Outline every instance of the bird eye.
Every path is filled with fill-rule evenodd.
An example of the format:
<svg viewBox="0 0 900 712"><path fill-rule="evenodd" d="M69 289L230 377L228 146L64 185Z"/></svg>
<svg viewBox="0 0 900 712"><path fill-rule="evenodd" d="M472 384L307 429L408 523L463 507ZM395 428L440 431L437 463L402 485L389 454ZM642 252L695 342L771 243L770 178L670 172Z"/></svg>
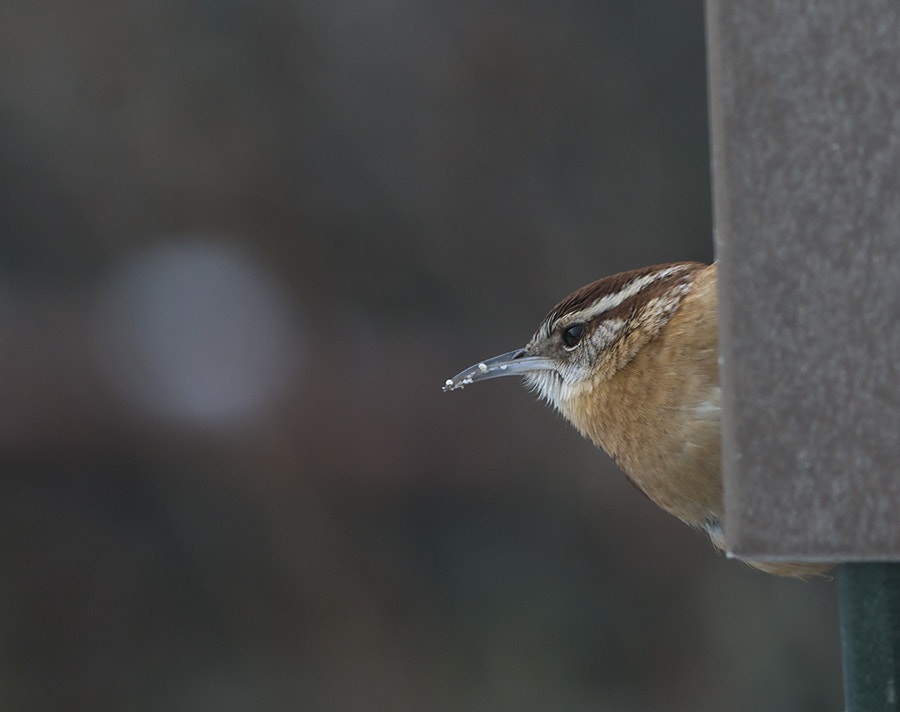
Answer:
<svg viewBox="0 0 900 712"><path fill-rule="evenodd" d="M561 336L563 342L566 347L571 348L577 345L582 338L585 332L585 327L583 323L576 323L567 327L562 331Z"/></svg>

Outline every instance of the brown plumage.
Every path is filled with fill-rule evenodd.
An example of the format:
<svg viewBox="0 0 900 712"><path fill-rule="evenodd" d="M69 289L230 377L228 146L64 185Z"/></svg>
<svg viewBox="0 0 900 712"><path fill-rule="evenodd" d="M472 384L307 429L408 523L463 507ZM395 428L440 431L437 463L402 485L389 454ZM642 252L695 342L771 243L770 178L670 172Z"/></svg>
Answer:
<svg viewBox="0 0 900 712"><path fill-rule="evenodd" d="M608 453L635 485L665 510L688 524L706 532L715 546L725 548L721 475L721 391L719 387L716 276L716 266L687 262L653 266L601 279L574 292L552 309L526 347L475 365L447 382L444 389L451 390L472 382L503 375L521 375L583 434ZM776 575L805 577L824 573L830 567L815 563L748 562L757 568Z"/></svg>

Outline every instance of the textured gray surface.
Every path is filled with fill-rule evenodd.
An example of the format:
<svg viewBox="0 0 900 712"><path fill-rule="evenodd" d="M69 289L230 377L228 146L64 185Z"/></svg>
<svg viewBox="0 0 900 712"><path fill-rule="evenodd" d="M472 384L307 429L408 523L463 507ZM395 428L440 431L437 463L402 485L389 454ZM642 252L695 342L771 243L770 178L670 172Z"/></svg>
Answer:
<svg viewBox="0 0 900 712"><path fill-rule="evenodd" d="M900 559L900 230L900 6L896 2L835 0L812 3L709 0L707 6L717 255L721 265L721 320L725 414L726 511L730 546L739 555L818 559Z"/></svg>

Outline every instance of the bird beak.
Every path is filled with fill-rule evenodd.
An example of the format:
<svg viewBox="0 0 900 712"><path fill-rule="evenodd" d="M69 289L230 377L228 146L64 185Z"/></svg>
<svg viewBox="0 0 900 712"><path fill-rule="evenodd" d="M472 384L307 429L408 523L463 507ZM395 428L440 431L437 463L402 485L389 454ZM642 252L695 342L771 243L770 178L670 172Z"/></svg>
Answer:
<svg viewBox="0 0 900 712"><path fill-rule="evenodd" d="M444 392L460 389L474 382L486 380L503 376L525 376L543 370L554 370L554 364L549 358L527 355L526 349L522 348L488 359L462 371L453 378L446 381L443 387Z"/></svg>

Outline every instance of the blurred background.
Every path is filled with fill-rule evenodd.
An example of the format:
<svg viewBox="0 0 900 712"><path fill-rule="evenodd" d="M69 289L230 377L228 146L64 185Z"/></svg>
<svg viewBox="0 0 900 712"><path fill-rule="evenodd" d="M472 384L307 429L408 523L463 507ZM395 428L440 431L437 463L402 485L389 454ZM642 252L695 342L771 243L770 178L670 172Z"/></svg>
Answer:
<svg viewBox="0 0 900 712"><path fill-rule="evenodd" d="M0 707L7 710L520 711L536 710L799 711L842 710L834 585L772 579L717 556L705 540L651 505L601 454L511 378L444 395L443 380L475 361L523 345L551 305L579 285L617 271L671 260L712 258L702 2L639 0L169 0L137 2L7 0L0 5L0 565Z"/></svg>

